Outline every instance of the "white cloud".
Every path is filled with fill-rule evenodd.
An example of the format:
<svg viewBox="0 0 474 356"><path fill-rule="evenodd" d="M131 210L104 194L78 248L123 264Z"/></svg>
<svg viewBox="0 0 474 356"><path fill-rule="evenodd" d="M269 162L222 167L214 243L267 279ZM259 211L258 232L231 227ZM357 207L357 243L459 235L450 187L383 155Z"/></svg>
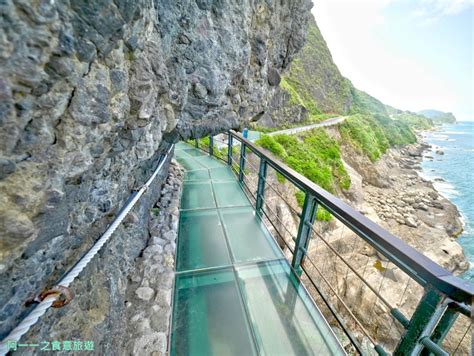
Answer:
<svg viewBox="0 0 474 356"><path fill-rule="evenodd" d="M468 9L474 5L474 0L422 0L417 4L417 8L412 12L411 17L420 21L420 24L425 25L429 25L434 24L440 19L445 16L450 16L455 15L467 9Z"/></svg>
<svg viewBox="0 0 474 356"><path fill-rule="evenodd" d="M312 11L336 63L343 75L350 79L356 87L365 91L388 104L404 110L416 111L427 108L433 108L445 111L452 111L460 105L459 98L455 95L456 89L453 85L442 80L438 73L426 66L424 62L410 56L410 53L402 53L396 49L383 37L382 32L387 20L383 15L386 8L389 4L400 0L316 0ZM419 9L421 17L423 11L425 19L433 17L425 11L431 6L438 13L452 14L473 1L459 0L448 1L440 0L421 0Z"/></svg>

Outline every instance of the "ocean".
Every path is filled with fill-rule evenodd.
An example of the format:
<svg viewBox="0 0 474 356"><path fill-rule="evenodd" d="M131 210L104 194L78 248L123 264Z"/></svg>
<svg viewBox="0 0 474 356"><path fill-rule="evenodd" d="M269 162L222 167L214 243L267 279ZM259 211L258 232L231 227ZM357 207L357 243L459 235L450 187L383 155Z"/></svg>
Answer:
<svg viewBox="0 0 474 356"><path fill-rule="evenodd" d="M424 156L431 156L434 160L424 157L422 164L422 176L432 181L438 192L454 203L458 208L462 216L465 225L464 231L458 238L459 243L463 246L464 252L470 263L470 270L464 273L461 277L474 281L474 122L463 121L456 124L446 124L432 132L428 132L424 134L424 142L433 145L431 152L426 152ZM437 149L443 151L444 155L436 154Z"/></svg>

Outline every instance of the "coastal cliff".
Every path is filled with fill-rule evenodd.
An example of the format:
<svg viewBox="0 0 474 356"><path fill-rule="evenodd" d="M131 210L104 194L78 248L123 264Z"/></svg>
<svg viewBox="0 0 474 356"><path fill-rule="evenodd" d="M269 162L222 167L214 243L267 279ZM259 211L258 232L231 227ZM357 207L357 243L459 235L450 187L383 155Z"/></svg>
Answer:
<svg viewBox="0 0 474 356"><path fill-rule="evenodd" d="M463 273L470 267L461 246L456 239L463 229L461 218L457 207L434 189L433 184L419 176L423 152L429 148L420 141L419 134L420 130L432 130L438 122L418 113L400 110L389 106L355 87L340 74L315 23L312 20L307 44L295 58L276 93L275 105L255 125L256 129L263 128L273 130L323 121L328 115L341 117L343 121L329 127L316 129L290 136L282 135L264 136L256 143L271 152L295 170L330 192L337 195L372 220L456 275ZM372 284L377 286L387 300L408 315L413 312L423 292L420 286L410 281L407 275L369 245L358 241L352 232L336 219L320 209L317 216L316 229L331 243L332 247ZM330 261L319 267L369 332L392 351L404 330L385 317L389 312L384 304L350 272L351 278L341 278L341 272L348 268L315 238L307 254L315 261ZM278 217L277 229L284 231L281 237L287 240L281 246L290 244L298 229L299 217L295 213L302 205L301 193L290 184L283 181L275 175L269 179L279 193L269 192L267 198L271 209ZM390 271L391 278L385 278L385 271ZM339 303L334 297L331 302ZM313 296L318 298L315 290Z"/></svg>
<svg viewBox="0 0 474 356"><path fill-rule="evenodd" d="M233 2L203 0L189 1L92 1L53 2L5 1L0 6L2 16L0 36L0 197L0 250L1 254L0 333L3 338L29 310L23 304L59 279L97 239L133 190L140 187L150 175L159 158L170 142L237 127L263 112L280 80L280 73L286 69L299 49L303 46L311 4L310 0ZM53 314L46 314L31 334L38 339L78 337L95 341L97 350L116 355L125 338L124 319L127 287L136 262L150 237L150 208L159 200L161 187L167 174L167 163L153 187L149 189L133 212L134 217L119 229L101 255L100 261L94 260L74 286L76 309L60 310ZM173 245L169 242L168 254L174 255ZM169 276L159 275L168 282Z"/></svg>
<svg viewBox="0 0 474 356"><path fill-rule="evenodd" d="M302 134L299 140L295 138L264 137L258 143L324 188L346 199L364 211L364 205L373 211L375 219L418 249L431 255L436 254L440 263L453 272L462 272L467 268L461 247L455 242L451 246L457 262L446 263L440 260L450 259L442 254L441 240L459 235L462 230L460 216L455 206L437 193L431 184L417 175L423 151L428 148L420 142L418 131L434 129L435 117L451 115L432 110L416 113L400 110L387 105L366 93L355 88L350 81L342 76L334 62L313 17L309 23L308 40L285 74L266 114L256 122L256 127L275 128L321 121L328 115L344 117L344 121L326 129L315 130ZM432 243L439 246L436 253L430 252ZM305 145L303 150L294 149L298 143ZM309 161L317 163L314 169L309 169ZM425 236L433 236L427 245ZM437 239L439 230L445 237ZM394 220L395 224L388 224L387 220ZM422 225L430 228L429 232L423 229Z"/></svg>

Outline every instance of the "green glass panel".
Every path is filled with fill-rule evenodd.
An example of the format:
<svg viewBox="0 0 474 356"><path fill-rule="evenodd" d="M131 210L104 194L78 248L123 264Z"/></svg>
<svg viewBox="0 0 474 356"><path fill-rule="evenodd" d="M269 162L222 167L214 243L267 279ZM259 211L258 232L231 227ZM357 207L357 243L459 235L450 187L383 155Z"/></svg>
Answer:
<svg viewBox="0 0 474 356"><path fill-rule="evenodd" d="M194 148L186 148L188 149L184 149L184 152L191 156L196 157L202 156L206 156L208 154L198 149Z"/></svg>
<svg viewBox="0 0 474 356"><path fill-rule="evenodd" d="M192 146L184 142L179 142L175 144L175 150L182 149L187 149L192 148Z"/></svg>
<svg viewBox="0 0 474 356"><path fill-rule="evenodd" d="M189 156L185 157L186 153L184 155L180 157L176 157L176 160L183 166L186 171L197 170L201 170L207 167L205 167L195 160L195 158Z"/></svg>
<svg viewBox="0 0 474 356"><path fill-rule="evenodd" d="M268 355L345 355L327 323L319 311L312 302L307 293L291 271L286 261L272 261L272 262L236 268L243 291L244 298L255 335L261 350Z"/></svg>
<svg viewBox="0 0 474 356"><path fill-rule="evenodd" d="M239 295L233 271L229 268L215 272L193 273L180 274L176 278L173 314L173 322L171 342L171 355L257 355L255 348Z"/></svg>
<svg viewBox="0 0 474 356"><path fill-rule="evenodd" d="M177 160L178 158L183 159L187 159L191 157L183 150L181 149L175 149L174 154L174 156Z"/></svg>
<svg viewBox="0 0 474 356"><path fill-rule="evenodd" d="M271 236L259 218L256 217L252 208L232 208L219 210L220 212L224 226L231 248L231 253L235 261L239 262L256 261L260 260L282 258L283 255L274 242Z"/></svg>
<svg viewBox="0 0 474 356"><path fill-rule="evenodd" d="M210 267L222 266L230 264L230 260L225 239L219 217L216 210L206 210L204 211L183 211L180 215L177 263L177 270L180 271Z"/></svg>
<svg viewBox="0 0 474 356"><path fill-rule="evenodd" d="M185 182L183 186L183 190L181 198L181 209L196 209L215 208L215 204L211 187L211 183L205 183Z"/></svg>
<svg viewBox="0 0 474 356"><path fill-rule="evenodd" d="M230 167L226 166L227 167L222 167L210 169L210 174L212 179L215 180L230 180L234 181L236 180L236 176L235 175L232 171Z"/></svg>
<svg viewBox="0 0 474 356"><path fill-rule="evenodd" d="M209 175L209 171L206 169L202 169L204 170L199 170L189 171L185 172L185 180L208 180L210 179Z"/></svg>
<svg viewBox="0 0 474 356"><path fill-rule="evenodd" d="M223 163L219 162L216 158L206 155L207 156L195 157L194 159L205 167L210 168L214 168L223 167L224 165Z"/></svg>
<svg viewBox="0 0 474 356"><path fill-rule="evenodd" d="M238 182L234 181L235 182L213 182L213 186L216 197L216 200L219 208L220 207L247 206L251 205L249 201Z"/></svg>

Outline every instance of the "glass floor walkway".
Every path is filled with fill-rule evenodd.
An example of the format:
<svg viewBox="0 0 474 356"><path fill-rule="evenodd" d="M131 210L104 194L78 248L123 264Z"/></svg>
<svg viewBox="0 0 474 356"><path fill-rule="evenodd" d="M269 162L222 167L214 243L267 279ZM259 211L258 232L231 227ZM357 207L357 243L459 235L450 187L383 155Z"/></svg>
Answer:
<svg viewBox="0 0 474 356"><path fill-rule="evenodd" d="M294 274L278 246L264 225L255 214L254 210L229 166L187 144L178 143L175 150L175 157L185 169L185 180L181 198L172 327L170 355L338 355L344 352L324 318Z"/></svg>

